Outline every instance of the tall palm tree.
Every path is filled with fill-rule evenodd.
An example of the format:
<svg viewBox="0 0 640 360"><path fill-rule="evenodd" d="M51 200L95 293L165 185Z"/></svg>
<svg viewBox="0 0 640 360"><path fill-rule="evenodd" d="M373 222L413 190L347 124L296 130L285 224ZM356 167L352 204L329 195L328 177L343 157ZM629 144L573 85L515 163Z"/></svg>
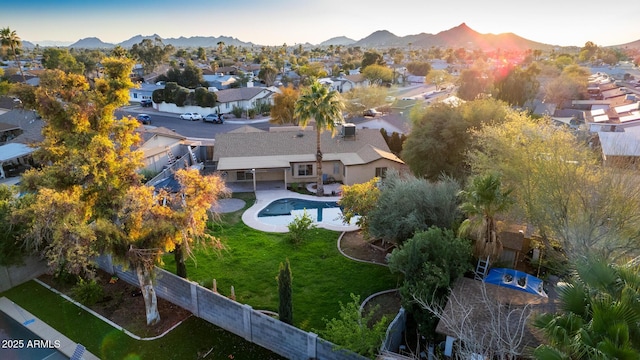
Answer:
<svg viewBox="0 0 640 360"><path fill-rule="evenodd" d="M13 31L8 27L0 29L0 43L3 48L10 48L13 54L14 59L18 65L19 70L23 80L23 82L26 81L22 68L19 61L16 49L21 47L22 43L20 38L15 31Z"/></svg>
<svg viewBox="0 0 640 360"><path fill-rule="evenodd" d="M294 115L301 127L306 127L310 120L314 118L316 131L316 141L317 145L316 154L317 196L324 196L324 191L322 177L322 163L323 155L321 149L321 133L325 130L330 130L334 135L336 130L336 125L342 121L342 113L344 105L338 92L334 90L330 91L323 85L316 80L312 83L310 87L303 89L301 94L295 105Z"/></svg>
<svg viewBox="0 0 640 360"><path fill-rule="evenodd" d="M630 263L622 265L609 264L609 261L600 259L585 259L576 265L576 271L566 285L558 289L560 304L558 314L546 313L535 318L534 325L542 330L549 343L535 348L534 357L538 359L640 359L640 266Z"/></svg>
<svg viewBox="0 0 640 360"><path fill-rule="evenodd" d="M461 196L463 202L459 207L468 217L460 226L460 230L461 234L469 234L474 238L476 245L476 255L479 257L497 257L503 249L498 234L496 215L507 210L513 201L510 195L512 190L503 190L499 174L489 173L488 174L477 176L473 178L465 190L461 191L459 195Z"/></svg>

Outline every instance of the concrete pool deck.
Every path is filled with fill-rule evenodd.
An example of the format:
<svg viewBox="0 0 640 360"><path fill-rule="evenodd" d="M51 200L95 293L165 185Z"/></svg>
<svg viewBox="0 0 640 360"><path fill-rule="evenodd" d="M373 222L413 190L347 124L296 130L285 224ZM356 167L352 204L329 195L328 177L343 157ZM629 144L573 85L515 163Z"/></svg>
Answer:
<svg viewBox="0 0 640 360"><path fill-rule="evenodd" d="M0 310L21 324L24 324L25 320L29 320L29 324L25 326L29 330L44 340L48 340L52 342L56 341L60 341L60 346L57 350L70 358L72 357L76 348L77 344L47 324L19 306L6 297L2 297L0 300ZM87 360L99 360L98 357L85 350L82 356L82 359Z"/></svg>
<svg viewBox="0 0 640 360"><path fill-rule="evenodd" d="M265 190L256 192L256 202L242 214L242 221L248 226L257 230L268 232L286 233L288 230L287 224L283 225L268 224L260 220L257 215L265 207L275 200L285 198L295 198L314 201L330 201L335 202L339 201L340 197L336 196L318 198L317 196L305 195L286 190ZM317 227L335 231L354 231L360 228L356 225L339 225L322 222L316 223Z"/></svg>

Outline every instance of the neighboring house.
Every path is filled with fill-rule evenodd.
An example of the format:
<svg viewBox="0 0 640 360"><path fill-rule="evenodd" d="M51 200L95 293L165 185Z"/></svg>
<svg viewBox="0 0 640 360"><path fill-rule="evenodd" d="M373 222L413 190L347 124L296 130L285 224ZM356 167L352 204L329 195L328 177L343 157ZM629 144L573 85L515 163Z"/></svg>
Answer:
<svg viewBox="0 0 640 360"><path fill-rule="evenodd" d="M364 87L369 86L369 82L361 73L346 75L340 78L342 82L341 87L341 92L347 92L357 87Z"/></svg>
<svg viewBox="0 0 640 360"><path fill-rule="evenodd" d="M213 160L217 165L217 170L223 172L227 182L253 182L270 181L282 181L285 186L294 183L312 183L316 181L317 171L315 158L316 144L316 130L306 131L298 130L282 132L283 128L275 131L261 132L224 133L216 135ZM405 172L406 167L403 161L391 153L379 130L369 129L357 130L351 126L354 136L345 136L338 134L332 137L331 132L326 131L321 134L321 148L323 152L323 173L325 181L333 180L348 185L365 182L376 176L384 176L387 169L394 168Z"/></svg>
<svg viewBox="0 0 640 360"><path fill-rule="evenodd" d="M164 88L164 85L160 85L145 83L140 83L138 88L133 88L129 90L130 97L129 101L132 102L138 103L143 100L152 100L152 94L155 90Z"/></svg>
<svg viewBox="0 0 640 360"><path fill-rule="evenodd" d="M603 165L611 167L619 167L627 169L629 168L636 169L640 168L640 126L633 127L624 129L624 131L612 132L597 132L602 153Z"/></svg>
<svg viewBox="0 0 640 360"><path fill-rule="evenodd" d="M273 104L273 96L274 92L266 88L260 87L245 87L243 88L237 88L222 90L216 92L218 105L217 103L216 110L222 114L228 114L233 110L234 106L244 109L248 109L256 107L256 105L263 103Z"/></svg>
<svg viewBox="0 0 640 360"><path fill-rule="evenodd" d="M20 143L29 145L40 142L44 139L42 133L43 121L39 119L35 112L18 109L14 109L0 114L0 121L3 125L0 131L0 138L4 138L5 141L9 143Z"/></svg>
<svg viewBox="0 0 640 360"><path fill-rule="evenodd" d="M205 72L207 73L203 72L203 79L207 82L209 87L214 87L220 90L227 89L231 87L235 83L238 81L235 77L231 75L227 75L220 73L214 73L210 71Z"/></svg>
<svg viewBox="0 0 640 360"><path fill-rule="evenodd" d="M369 118L364 118L364 120L360 122L357 122L356 127L358 129L374 129L378 130L383 129L390 135L395 132L399 134L408 134L410 128L408 122L404 121L402 115L393 113L395 114L390 114L383 117Z"/></svg>
<svg viewBox="0 0 640 360"><path fill-rule="evenodd" d="M178 158L185 154L186 150L184 146L186 138L169 129L161 127L155 128L150 128L140 127L136 130L140 135L141 139L141 143L136 150L141 150L143 153L143 158L144 168L153 172L159 172L172 163Z"/></svg>
<svg viewBox="0 0 640 360"><path fill-rule="evenodd" d="M550 116L554 115L557 105L554 103L540 103L535 106L533 113L534 115L543 116Z"/></svg>

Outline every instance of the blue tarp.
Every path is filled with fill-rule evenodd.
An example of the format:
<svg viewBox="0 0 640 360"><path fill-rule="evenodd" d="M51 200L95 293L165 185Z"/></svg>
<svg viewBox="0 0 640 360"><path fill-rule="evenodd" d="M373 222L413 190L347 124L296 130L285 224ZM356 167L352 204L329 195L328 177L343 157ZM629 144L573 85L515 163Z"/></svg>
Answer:
<svg viewBox="0 0 640 360"><path fill-rule="evenodd" d="M541 279L526 273L512 269L502 268L492 268L484 280L487 283L493 284L534 294L539 295L544 297L548 297L543 287L544 283Z"/></svg>

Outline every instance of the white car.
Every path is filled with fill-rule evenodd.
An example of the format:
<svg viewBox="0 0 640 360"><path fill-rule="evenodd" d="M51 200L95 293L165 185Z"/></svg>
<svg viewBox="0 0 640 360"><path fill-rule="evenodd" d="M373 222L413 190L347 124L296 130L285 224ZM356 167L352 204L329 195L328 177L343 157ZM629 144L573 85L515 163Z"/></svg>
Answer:
<svg viewBox="0 0 640 360"><path fill-rule="evenodd" d="M202 115L201 115L198 113L191 113L187 112L180 115L180 118L184 120L189 120L193 121L202 120Z"/></svg>

